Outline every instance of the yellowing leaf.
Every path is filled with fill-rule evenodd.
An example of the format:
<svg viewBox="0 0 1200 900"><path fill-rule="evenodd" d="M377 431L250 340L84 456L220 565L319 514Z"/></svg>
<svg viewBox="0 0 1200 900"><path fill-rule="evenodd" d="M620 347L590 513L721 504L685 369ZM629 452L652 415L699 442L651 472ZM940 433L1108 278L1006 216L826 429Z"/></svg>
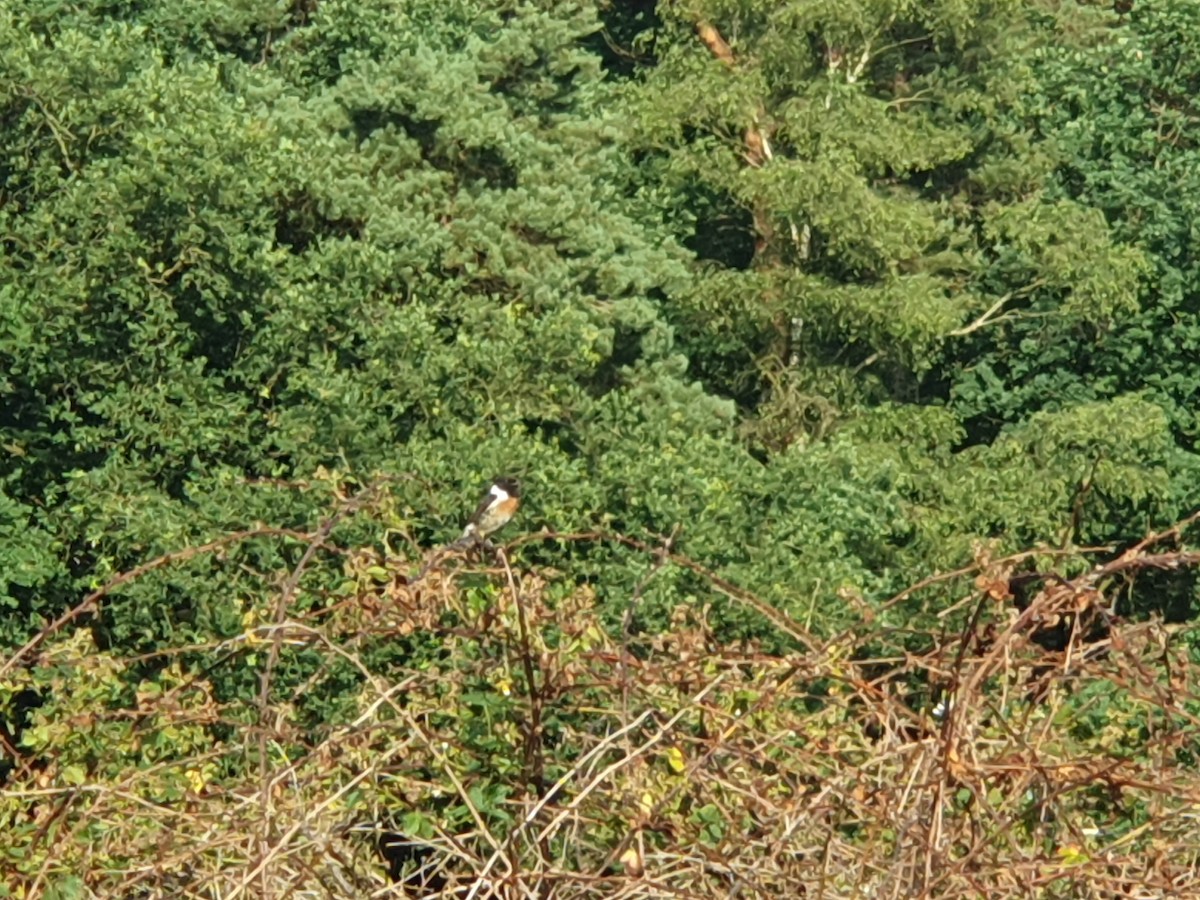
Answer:
<svg viewBox="0 0 1200 900"><path fill-rule="evenodd" d="M636 847L630 847L619 857L619 861L624 867L626 874L636 878L641 876L644 872L644 860L642 855Z"/></svg>
<svg viewBox="0 0 1200 900"><path fill-rule="evenodd" d="M639 812L644 816L649 816L653 811L655 803L654 796L648 791L644 791L640 798L639 805Z"/></svg>
<svg viewBox="0 0 1200 900"><path fill-rule="evenodd" d="M677 746L670 746L666 752L666 759L671 770L678 774L682 774L686 769L686 759L681 749Z"/></svg>
<svg viewBox="0 0 1200 900"><path fill-rule="evenodd" d="M1068 865L1078 865L1088 862L1090 858L1083 848L1073 844L1060 847L1056 852L1057 854L1064 863Z"/></svg>

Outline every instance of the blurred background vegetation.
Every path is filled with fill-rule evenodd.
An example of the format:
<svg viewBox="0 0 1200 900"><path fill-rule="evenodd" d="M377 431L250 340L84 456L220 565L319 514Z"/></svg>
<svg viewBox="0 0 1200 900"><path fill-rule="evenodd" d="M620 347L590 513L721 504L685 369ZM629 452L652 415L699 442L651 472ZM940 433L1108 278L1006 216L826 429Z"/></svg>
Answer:
<svg viewBox="0 0 1200 900"><path fill-rule="evenodd" d="M899 665L961 634L961 663L1053 581L1085 578L1153 533L1166 534L1166 561L1112 572L1086 587L1104 598L1099 626L1072 625L1048 652L1112 639L1113 623L1167 622L1193 666L1198 590L1181 521L1200 508L1200 7L1187 3L982 0L352 0L16 3L0 8L0 639L5 831L14 835L12 896L105 896L162 838L158 831L81 863L54 840L93 846L86 815L29 799L40 789L69 796L167 766L150 803L189 806L321 757L317 751L413 673L442 672L446 722L423 721L474 761L458 772L462 804L430 743L421 786L380 797L322 770L310 802L346 801L339 822L408 816L407 834L509 833L518 796L540 800L604 730L585 710L626 703L614 729L633 722L627 688L551 713L544 677L601 648L628 662L677 652L771 662L805 655L806 688L783 703L794 730L865 701L830 686L888 672L915 717L937 700L935 669ZM499 568L477 563L406 586L498 473L520 477L527 498ZM1185 705L1127 734L1145 762L1166 721L1185 782L1198 753ZM1143 712L1103 679L1062 703L1077 713L1101 696L1131 723ZM266 894L267 854L236 891L213 880L196 895ZM695 822L707 836L751 828L716 802ZM1119 743L1100 723L1067 753L1104 755ZM1031 824L1025 837L1064 865L1081 863ZM1125 837L1154 817L1111 801ZM610 835L611 864L648 823ZM538 627L513 617L523 597L544 605ZM514 643L491 647L487 630L503 620ZM659 683L642 698L672 715ZM993 560L1026 554L988 582ZM694 749L675 774L700 775ZM675 687L692 697L703 666ZM538 772L551 743L560 769ZM164 876L137 889L175 891ZM971 690L1000 690L988 673Z"/></svg>

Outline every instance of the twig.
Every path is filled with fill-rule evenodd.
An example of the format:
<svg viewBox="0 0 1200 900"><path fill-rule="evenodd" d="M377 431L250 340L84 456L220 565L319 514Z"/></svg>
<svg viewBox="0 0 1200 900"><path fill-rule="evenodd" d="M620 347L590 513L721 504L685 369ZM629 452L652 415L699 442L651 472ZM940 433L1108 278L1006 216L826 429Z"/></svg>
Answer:
<svg viewBox="0 0 1200 900"><path fill-rule="evenodd" d="M301 541L312 540L312 535L288 529L272 528L260 528L233 533L201 545L170 552L115 576L104 585L86 596L81 602L46 626L0 665L0 678L19 663L23 658L72 621L96 609L97 602L121 586L131 582L144 575L173 563L187 561L237 543L257 537L286 537Z"/></svg>
<svg viewBox="0 0 1200 900"><path fill-rule="evenodd" d="M806 629L786 614L691 559L674 552L665 552L665 558L672 563L699 575L721 594L759 613L783 633L810 650L816 649L821 645ZM535 541L553 540L566 541L601 541L619 544L652 556L662 552L659 548L638 539L615 533L600 531L561 533L546 530L510 541L509 546L515 546Z"/></svg>
<svg viewBox="0 0 1200 900"><path fill-rule="evenodd" d="M1045 284L1044 279L1037 279L1029 284L1017 290L1011 291L1003 295L987 310L975 320L969 324L953 330L948 333L951 337L964 336L980 329L987 325L1017 317L1015 314L999 316L996 314L1011 300L1028 295Z"/></svg>
<svg viewBox="0 0 1200 900"><path fill-rule="evenodd" d="M276 629L260 679L258 702L258 743L262 809L264 813L262 825L262 839L265 845L273 823L270 782L267 777L268 763L266 718L268 713L272 677L280 655L284 631L281 626L286 617L287 609L305 571L317 552L325 543L338 523L346 516L358 510L377 490L377 486L370 485L345 504L325 521L317 531L282 587L276 601L273 618ZM264 881L262 896L267 897L270 893Z"/></svg>

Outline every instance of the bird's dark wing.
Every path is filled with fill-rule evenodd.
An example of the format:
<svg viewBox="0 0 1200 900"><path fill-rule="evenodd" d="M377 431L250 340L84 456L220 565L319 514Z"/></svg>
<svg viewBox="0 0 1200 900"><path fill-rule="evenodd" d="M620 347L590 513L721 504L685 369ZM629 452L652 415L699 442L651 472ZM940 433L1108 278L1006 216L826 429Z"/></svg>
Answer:
<svg viewBox="0 0 1200 900"><path fill-rule="evenodd" d="M485 494L468 520L467 524L477 522L479 518L495 500L490 488L486 494Z"/></svg>

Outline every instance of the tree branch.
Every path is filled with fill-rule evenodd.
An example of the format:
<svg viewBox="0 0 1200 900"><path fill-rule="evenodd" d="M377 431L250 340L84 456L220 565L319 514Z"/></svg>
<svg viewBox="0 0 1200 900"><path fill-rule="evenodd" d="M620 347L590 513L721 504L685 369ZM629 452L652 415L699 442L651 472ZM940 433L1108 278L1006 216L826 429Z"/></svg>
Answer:
<svg viewBox="0 0 1200 900"><path fill-rule="evenodd" d="M987 325L1015 317L1015 314L998 315L1001 310L1010 300L1027 295L1046 283L1041 279L1037 279L1019 290L1009 292L1001 297L979 317L969 324L953 330L949 332L949 336L954 337L967 335Z"/></svg>

